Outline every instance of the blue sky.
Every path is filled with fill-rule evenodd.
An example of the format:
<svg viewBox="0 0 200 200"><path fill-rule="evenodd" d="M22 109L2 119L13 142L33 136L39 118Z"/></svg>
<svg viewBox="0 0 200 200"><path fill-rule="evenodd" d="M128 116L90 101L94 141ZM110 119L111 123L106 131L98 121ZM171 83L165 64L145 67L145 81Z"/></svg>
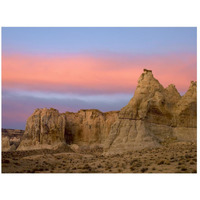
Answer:
<svg viewBox="0 0 200 200"><path fill-rule="evenodd" d="M196 28L128 28L2 28L2 41L3 53L24 53L41 54L78 53L104 53L109 52L116 53L145 54L159 54L181 52L189 52L196 53Z"/></svg>
<svg viewBox="0 0 200 200"><path fill-rule="evenodd" d="M71 111L76 112L81 109L95 108L102 111L119 110L128 103L130 99L134 94L138 79L144 68L152 69L154 75L165 88L171 83L175 84L178 90L182 95L187 91L191 80L196 80L197 28L84 28L25 28L3 27L2 32L2 123L3 128L14 128L25 129L26 120L33 112L35 108L52 107L57 108L60 112Z"/></svg>

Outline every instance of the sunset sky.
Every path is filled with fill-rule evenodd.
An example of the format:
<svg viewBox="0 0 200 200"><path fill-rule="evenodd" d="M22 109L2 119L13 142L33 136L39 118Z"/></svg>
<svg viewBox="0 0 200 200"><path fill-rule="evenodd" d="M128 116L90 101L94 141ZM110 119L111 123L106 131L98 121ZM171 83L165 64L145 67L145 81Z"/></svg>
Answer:
<svg viewBox="0 0 200 200"><path fill-rule="evenodd" d="M61 112L70 111L76 112L81 109L95 108L102 111L119 110L128 103L130 99L134 94L138 79L144 68L153 70L154 75L165 88L173 82L182 96L187 91L191 80L196 80L197 48L197 43L196 28L2 28L2 127L6 128L25 129L26 120L33 112L35 108L52 107L57 109Z"/></svg>

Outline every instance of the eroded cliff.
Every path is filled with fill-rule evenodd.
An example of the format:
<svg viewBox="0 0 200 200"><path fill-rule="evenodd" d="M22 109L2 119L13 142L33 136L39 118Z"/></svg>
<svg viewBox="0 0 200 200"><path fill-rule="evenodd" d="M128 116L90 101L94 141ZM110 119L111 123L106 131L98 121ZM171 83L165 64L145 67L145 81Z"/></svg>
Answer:
<svg viewBox="0 0 200 200"><path fill-rule="evenodd" d="M43 109L36 109L32 115L28 118L24 135L19 147L18 146L18 150L38 149L45 148L58 148L64 145L68 145L75 144L82 146L95 145L100 145L104 143L110 131L112 125L118 118L118 111L114 111L103 113L96 109L82 110L76 113L70 112L63 113L59 113L56 109L51 108L49 109L45 108Z"/></svg>
<svg viewBox="0 0 200 200"><path fill-rule="evenodd" d="M159 147L163 142L179 141L196 141L197 108L196 83L192 81L189 89L184 96L181 97L174 85L169 85L166 89L161 85L158 80L154 78L151 70L144 70L138 81L138 85L135 92L134 96L130 101L119 113L119 118L113 125L104 147L106 151L116 153L123 151L128 151L145 148Z"/></svg>
<svg viewBox="0 0 200 200"><path fill-rule="evenodd" d="M99 145L103 147L105 152L110 153L116 153L138 149L156 147L161 145L165 142L179 141L183 140L192 141L196 141L197 111L197 93L196 91L197 83L192 81L189 89L184 96L180 95L174 85L169 85L166 89L161 85L158 80L154 78L151 70L145 70L139 78L137 87L133 97L127 105L119 111L115 111L103 113L97 109L81 110L76 113L69 112L61 113L54 109L37 109L28 119L24 136L18 150L38 148L58 148L58 146L75 144L81 146Z"/></svg>

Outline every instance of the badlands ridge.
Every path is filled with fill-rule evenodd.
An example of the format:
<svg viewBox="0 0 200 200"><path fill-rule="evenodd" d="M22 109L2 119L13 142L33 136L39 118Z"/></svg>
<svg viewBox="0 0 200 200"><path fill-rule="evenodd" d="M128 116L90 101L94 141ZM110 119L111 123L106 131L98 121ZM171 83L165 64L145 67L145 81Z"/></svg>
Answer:
<svg viewBox="0 0 200 200"><path fill-rule="evenodd" d="M186 141L196 142L197 126L197 83L192 81L188 90L182 97L173 84L169 85L166 89L154 77L151 70L144 70L138 81L138 84L133 97L126 106L119 111L113 111L104 113L96 109L82 110L76 113L68 112L59 114L58 110L51 108L36 109L32 115L27 120L25 132L17 149L18 150L49 149L56 149L62 147L70 148L74 151L78 151L81 147L102 147L105 154L112 154L148 148L161 147L163 144L177 142Z"/></svg>

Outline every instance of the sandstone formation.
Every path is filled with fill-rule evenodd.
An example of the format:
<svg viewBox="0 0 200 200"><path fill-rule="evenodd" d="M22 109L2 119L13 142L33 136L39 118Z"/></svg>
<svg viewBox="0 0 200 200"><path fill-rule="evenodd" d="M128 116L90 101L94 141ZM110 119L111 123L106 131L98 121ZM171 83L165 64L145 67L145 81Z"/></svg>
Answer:
<svg viewBox="0 0 200 200"><path fill-rule="evenodd" d="M103 113L98 110L94 109L88 110L81 110L77 113L68 112L60 114L56 109L51 108L49 109L45 108L43 109L36 109L34 113L28 118L25 131L22 142L20 144L18 150L38 149L45 148L57 148L64 145L69 144L67 145L74 144L84 146L92 145L96 144L99 145L103 143L107 137L110 131L112 124L117 120L118 116L118 112L113 111L109 112Z"/></svg>
<svg viewBox="0 0 200 200"><path fill-rule="evenodd" d="M19 145L24 132L23 130L13 129L2 129L2 151L9 151L16 150Z"/></svg>
<svg viewBox="0 0 200 200"><path fill-rule="evenodd" d="M80 145L84 145L101 144L105 141L108 136L109 133L112 125L118 118L118 111L114 111L103 113L98 110L92 109L88 110L81 110L77 113L72 113L66 112L66 142L69 144L74 143Z"/></svg>
<svg viewBox="0 0 200 200"><path fill-rule="evenodd" d="M57 147L61 145L64 143L65 135L66 119L64 114L60 114L57 110L52 108L50 109L45 108L43 109L36 109L32 115L28 118L24 135L22 141L19 146L17 150L26 150L30 149L51 148Z"/></svg>
<svg viewBox="0 0 200 200"><path fill-rule="evenodd" d="M188 91L182 97L178 92L174 85L170 85L165 89L154 77L151 70L145 70L139 78L137 87L133 97L127 105L119 111L115 111L103 113L98 110L93 109L87 110L81 110L76 113L68 112L60 114L56 109L38 109L28 118L25 133L22 141L19 146L18 150L38 148L56 148L61 145L70 145L77 152L80 146L87 146L98 145L104 148L105 153L119 153L125 151L130 151L138 149L158 147L167 142L184 141L196 141L197 113L197 101L196 82L192 81Z"/></svg>
<svg viewBox="0 0 200 200"><path fill-rule="evenodd" d="M164 142L185 140L194 141L196 140L197 108L196 83L192 81L189 89L184 96L181 97L174 85L170 85L165 89L154 77L151 70L144 70L138 81L138 85L135 92L134 96L130 101L119 113L119 118L112 127L111 131L105 144L105 150L111 152L118 152L139 149L148 147L149 148L159 146Z"/></svg>
<svg viewBox="0 0 200 200"><path fill-rule="evenodd" d="M8 137L2 136L2 151L10 151L11 149L10 142Z"/></svg>

